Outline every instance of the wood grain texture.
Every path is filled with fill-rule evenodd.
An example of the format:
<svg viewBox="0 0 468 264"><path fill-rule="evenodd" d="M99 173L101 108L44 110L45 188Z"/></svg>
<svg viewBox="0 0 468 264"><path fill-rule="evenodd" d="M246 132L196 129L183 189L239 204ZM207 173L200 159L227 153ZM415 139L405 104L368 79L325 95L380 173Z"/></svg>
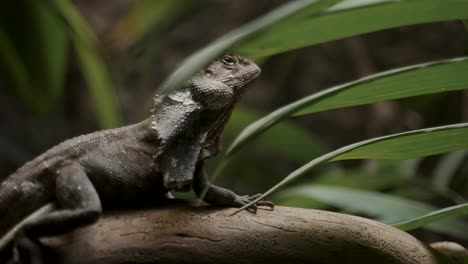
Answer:
<svg viewBox="0 0 468 264"><path fill-rule="evenodd" d="M107 264L112 263L291 263L387 263L424 264L441 263L429 247L407 233L381 223L358 217L325 211L284 207L276 207L274 211L260 210L255 214L245 211L233 216L229 216L236 209L224 209L205 205L197 206L192 203L175 200L169 204L157 208L115 212L108 215L92 226L79 229L70 234L55 238L49 238L43 241L50 247L46 257L50 262L70 264L79 263Z"/></svg>

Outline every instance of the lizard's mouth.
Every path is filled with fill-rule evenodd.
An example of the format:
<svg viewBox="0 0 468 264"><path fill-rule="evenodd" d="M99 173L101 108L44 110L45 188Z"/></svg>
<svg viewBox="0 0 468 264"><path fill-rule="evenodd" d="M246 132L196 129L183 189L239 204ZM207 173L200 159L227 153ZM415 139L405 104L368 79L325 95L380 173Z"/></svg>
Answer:
<svg viewBox="0 0 468 264"><path fill-rule="evenodd" d="M190 190L192 182L192 179L176 179L172 177L167 173L165 173L163 178L163 182L164 186L167 190L172 190L181 192L185 192Z"/></svg>

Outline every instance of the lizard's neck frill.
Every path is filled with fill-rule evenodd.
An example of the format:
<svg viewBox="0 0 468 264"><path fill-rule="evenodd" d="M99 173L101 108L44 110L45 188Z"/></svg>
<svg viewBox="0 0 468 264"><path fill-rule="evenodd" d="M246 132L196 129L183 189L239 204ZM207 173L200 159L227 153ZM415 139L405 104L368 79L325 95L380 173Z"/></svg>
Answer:
<svg viewBox="0 0 468 264"><path fill-rule="evenodd" d="M155 103L147 129L151 131L163 144L168 143L181 136L192 131L196 126L195 124L199 119L203 108L201 104L193 100L191 93L185 90L184 90L160 97L155 97Z"/></svg>

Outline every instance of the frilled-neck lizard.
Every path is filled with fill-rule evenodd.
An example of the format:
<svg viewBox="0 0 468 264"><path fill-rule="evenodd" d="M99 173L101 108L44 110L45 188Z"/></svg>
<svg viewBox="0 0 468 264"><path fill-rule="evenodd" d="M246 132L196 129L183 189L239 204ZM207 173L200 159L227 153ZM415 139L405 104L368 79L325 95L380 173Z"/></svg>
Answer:
<svg viewBox="0 0 468 264"><path fill-rule="evenodd" d="M215 61L188 81L179 89L163 96L156 96L152 114L148 119L136 124L119 128L100 131L66 140L24 165L0 184L0 237L4 236L25 218L45 205L54 204L54 209L33 217L29 217L15 233L16 247L25 249L30 254L30 262L40 263L40 257L35 256L37 251L39 237L60 234L97 221L106 206L130 205L161 198L170 191L184 191L193 189L197 196L211 204L238 207L246 204L259 196L240 196L229 190L210 184L204 168L204 160L219 153L219 137L232 112L234 106L249 84L258 77L261 71L259 67L251 61L238 55L225 55ZM250 209L256 209L256 205L274 206L268 201L260 201ZM4 238L0 243L7 244Z"/></svg>

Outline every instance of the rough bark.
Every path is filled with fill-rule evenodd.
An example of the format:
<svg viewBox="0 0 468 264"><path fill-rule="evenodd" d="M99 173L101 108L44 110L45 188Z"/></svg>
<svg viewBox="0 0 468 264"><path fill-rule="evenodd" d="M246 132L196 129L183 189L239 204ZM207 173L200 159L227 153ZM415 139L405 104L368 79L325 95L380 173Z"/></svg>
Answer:
<svg viewBox="0 0 468 264"><path fill-rule="evenodd" d="M381 223L358 217L325 211L283 207L276 207L274 211L260 210L255 214L245 211L230 217L234 209L225 209L208 206L200 206L179 201L174 201L167 205L155 208L114 212L107 215L94 225L77 230L70 234L55 238L49 238L42 241L50 247L47 254L48 263L62 263L66 264L79 263L107 264L112 263L297 263L375 263L423 264L442 263L432 249L409 234Z"/></svg>

